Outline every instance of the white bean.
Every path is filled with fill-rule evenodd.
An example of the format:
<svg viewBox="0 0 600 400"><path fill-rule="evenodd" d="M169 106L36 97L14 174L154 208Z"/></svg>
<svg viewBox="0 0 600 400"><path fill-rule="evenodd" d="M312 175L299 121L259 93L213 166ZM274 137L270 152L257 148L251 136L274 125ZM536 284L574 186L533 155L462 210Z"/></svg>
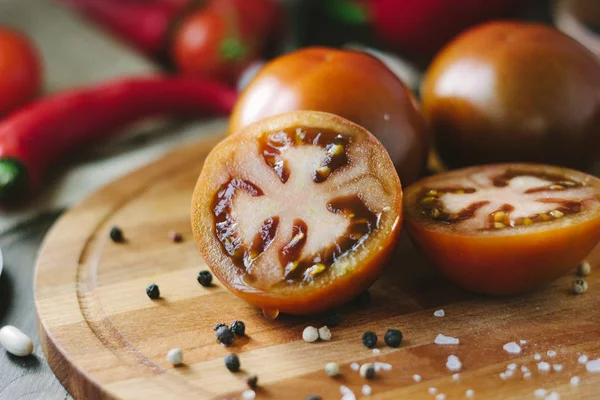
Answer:
<svg viewBox="0 0 600 400"><path fill-rule="evenodd" d="M8 325L0 328L0 344L10 353L16 356L24 357L33 353L33 343L31 339L20 330L13 326Z"/></svg>

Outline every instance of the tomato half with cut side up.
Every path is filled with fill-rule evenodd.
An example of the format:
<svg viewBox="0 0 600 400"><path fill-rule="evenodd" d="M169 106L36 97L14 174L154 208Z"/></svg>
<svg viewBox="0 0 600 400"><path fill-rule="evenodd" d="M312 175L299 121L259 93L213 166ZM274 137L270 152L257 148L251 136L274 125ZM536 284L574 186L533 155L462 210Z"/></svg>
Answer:
<svg viewBox="0 0 600 400"><path fill-rule="evenodd" d="M402 221L402 189L394 165L383 146L365 129L340 117L322 112L300 111L269 118L251 125L228 137L213 149L206 160L195 189L192 204L192 227L198 247L208 265L223 284L240 297L263 310L266 315L273 317L282 312L293 314L310 314L333 308L351 300L371 285L380 274L397 241Z"/></svg>
<svg viewBox="0 0 600 400"><path fill-rule="evenodd" d="M600 239L600 180L584 173L565 168L534 164L499 164L473 167L440 174L421 180L406 189L404 206L407 230L416 246L443 274L462 287L475 292L500 295L522 293L547 284L572 269L589 254Z"/></svg>

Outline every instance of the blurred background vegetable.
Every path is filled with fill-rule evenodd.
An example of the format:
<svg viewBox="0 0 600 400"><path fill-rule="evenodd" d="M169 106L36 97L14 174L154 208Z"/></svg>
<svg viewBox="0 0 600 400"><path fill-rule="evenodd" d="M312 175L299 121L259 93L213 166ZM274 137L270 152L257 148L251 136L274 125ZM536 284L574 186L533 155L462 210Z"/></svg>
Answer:
<svg viewBox="0 0 600 400"><path fill-rule="evenodd" d="M26 36L15 30L4 27L0 27L0 116L4 116L15 109L25 104L40 93L43 81L42 61L39 56L37 50Z"/></svg>

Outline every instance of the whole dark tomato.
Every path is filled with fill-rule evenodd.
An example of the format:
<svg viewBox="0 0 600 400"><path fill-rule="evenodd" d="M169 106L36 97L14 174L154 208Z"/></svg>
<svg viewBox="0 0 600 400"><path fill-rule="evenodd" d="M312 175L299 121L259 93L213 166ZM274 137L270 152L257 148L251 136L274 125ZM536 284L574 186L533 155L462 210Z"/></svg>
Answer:
<svg viewBox="0 0 600 400"><path fill-rule="evenodd" d="M395 49L423 61L430 59L440 48L455 36L467 28L487 20L510 16L522 2L518 0L463 0L457 1L437 0L360 0L369 7L375 30L384 41Z"/></svg>
<svg viewBox="0 0 600 400"><path fill-rule="evenodd" d="M231 83L235 82L237 78L247 65L257 58L258 52L258 45L257 36L251 32L249 26L235 10L226 13L215 9L207 8L195 12L189 15L184 19L174 35L172 49L172 57L179 71L184 74L204 77Z"/></svg>
<svg viewBox="0 0 600 400"><path fill-rule="evenodd" d="M575 268L577 264L587 257L600 239L600 180L584 173L564 168L537 164L517 164L475 166L432 176L419 181L405 189L404 205L405 225L415 245L432 264L451 280L468 290L481 293L501 295L521 293L545 285Z"/></svg>
<svg viewBox="0 0 600 400"><path fill-rule="evenodd" d="M6 28L0 28L0 117L27 103L40 92L42 84L42 69L40 59L38 54L32 43L23 35L13 30Z"/></svg>
<svg viewBox="0 0 600 400"><path fill-rule="evenodd" d="M233 133L251 123L273 115L295 110L312 110L333 113L363 126L383 143L397 169L403 184L407 184L417 179L423 170L428 155L429 145L426 126L412 93L405 86L381 61L365 53L324 48L305 48L275 59L263 68L241 95L234 109L230 120L229 131Z"/></svg>
<svg viewBox="0 0 600 400"><path fill-rule="evenodd" d="M226 287L248 302L263 309L266 316L274 317L280 312L295 314L313 314L334 308L351 300L367 289L381 273L396 244L402 225L402 188L394 166L384 147L365 129L336 115L312 111L296 111L268 118L244 128L217 145L207 157L197 183L192 202L192 223L195 240L207 264Z"/></svg>
<svg viewBox="0 0 600 400"><path fill-rule="evenodd" d="M585 169L600 157L600 64L595 56L571 38L550 27L537 24L495 22L479 26L463 34L447 46L434 60L427 72L422 87L423 108L425 116L434 132L440 157L451 167L484 163L514 161L541 162Z"/></svg>

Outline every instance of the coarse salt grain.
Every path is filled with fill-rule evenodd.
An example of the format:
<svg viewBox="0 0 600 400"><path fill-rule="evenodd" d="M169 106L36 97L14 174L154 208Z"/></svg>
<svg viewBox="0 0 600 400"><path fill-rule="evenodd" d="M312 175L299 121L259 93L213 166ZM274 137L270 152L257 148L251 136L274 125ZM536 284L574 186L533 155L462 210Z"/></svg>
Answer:
<svg viewBox="0 0 600 400"><path fill-rule="evenodd" d="M368 385L363 385L361 391L364 396L370 396L372 392L372 388Z"/></svg>
<svg viewBox="0 0 600 400"><path fill-rule="evenodd" d="M552 367L555 372L560 372L561 370L562 372L563 366L562 364L553 364Z"/></svg>
<svg viewBox="0 0 600 400"><path fill-rule="evenodd" d="M506 375L507 374L503 372L499 374L499 377L503 380L505 380L509 377Z"/></svg>
<svg viewBox="0 0 600 400"><path fill-rule="evenodd" d="M557 354L557 352L553 350L548 350L547 352L547 356L552 358L556 356Z"/></svg>
<svg viewBox="0 0 600 400"><path fill-rule="evenodd" d="M341 387L340 385L340 392L342 395L342 400L356 400L356 396L355 396L354 392L347 387L342 385Z"/></svg>
<svg viewBox="0 0 600 400"><path fill-rule="evenodd" d="M588 361L586 364L586 370L589 372L600 372L600 357L599 359Z"/></svg>
<svg viewBox="0 0 600 400"><path fill-rule="evenodd" d="M255 399L256 395L256 393L252 390L247 390L242 393L242 399L247 400L251 400Z"/></svg>
<svg viewBox="0 0 600 400"><path fill-rule="evenodd" d="M469 398L473 398L475 395L475 394L474 390L470 389L469 389L465 392L465 396Z"/></svg>
<svg viewBox="0 0 600 400"><path fill-rule="evenodd" d="M428 393L432 395L435 395L437 392L437 388L433 387L431 387L428 389Z"/></svg>
<svg viewBox="0 0 600 400"><path fill-rule="evenodd" d="M509 342L504 345L503 348L506 352L513 354L517 354L521 353L521 347L515 342Z"/></svg>
<svg viewBox="0 0 600 400"><path fill-rule="evenodd" d="M442 345L455 345L459 344L459 339L448 336L446 336L442 334L438 334L434 341L435 344Z"/></svg>
<svg viewBox="0 0 600 400"><path fill-rule="evenodd" d="M533 393L536 398L542 398L546 395L547 391L546 389L540 388L541 389L536 389Z"/></svg>
<svg viewBox="0 0 600 400"><path fill-rule="evenodd" d="M540 361L542 357L541 356L539 353L536 353L534 356L534 360L539 361Z"/></svg>
<svg viewBox="0 0 600 400"><path fill-rule="evenodd" d="M331 339L332 335L330 329L326 326L324 326L318 329L318 334L320 339L325 341L329 341Z"/></svg>
<svg viewBox="0 0 600 400"><path fill-rule="evenodd" d="M523 345L527 343L527 340L521 340L519 341L521 345Z"/></svg>
<svg viewBox="0 0 600 400"><path fill-rule="evenodd" d="M580 383L580 378L577 376L575 376L571 378L570 381L571 386L578 386Z"/></svg>
<svg viewBox="0 0 600 400"><path fill-rule="evenodd" d="M372 353L375 355L377 355L381 353L381 350L376 348L372 350Z"/></svg>
<svg viewBox="0 0 600 400"><path fill-rule="evenodd" d="M546 372L550 370L550 364L546 362L542 362L538 363L538 370L542 372Z"/></svg>
<svg viewBox="0 0 600 400"><path fill-rule="evenodd" d="M444 393L440 393L436 395L435 399L438 400L446 400L446 395Z"/></svg>
<svg viewBox="0 0 600 400"><path fill-rule="evenodd" d="M388 371L392 370L392 365L388 363L378 362L374 362L374 368L376 372L378 372L382 370L384 371Z"/></svg>
<svg viewBox="0 0 600 400"><path fill-rule="evenodd" d="M516 370L517 366L517 364L516 363L512 363L507 366L508 371L509 370L512 371Z"/></svg>
<svg viewBox="0 0 600 400"><path fill-rule="evenodd" d="M167 354L167 360L172 364L177 366L178 365L182 364L183 360L183 357L181 349L177 348L173 349L171 349Z"/></svg>
<svg viewBox="0 0 600 400"><path fill-rule="evenodd" d="M578 359L578 363L581 364L585 364L587 363L589 358L588 357L588 356L584 354L585 355L581 355Z"/></svg>
<svg viewBox="0 0 600 400"><path fill-rule="evenodd" d="M456 373L452 375L452 380L457 381L461 380L460 379L460 374Z"/></svg>
<svg viewBox="0 0 600 400"><path fill-rule="evenodd" d="M356 362L354 362L350 364L350 368L354 371L359 371L360 367L360 364Z"/></svg>
<svg viewBox="0 0 600 400"><path fill-rule="evenodd" d="M505 374L507 377L512 377L514 373L512 370L507 370L506 369Z"/></svg>
<svg viewBox="0 0 600 400"><path fill-rule="evenodd" d="M529 372L529 368L527 366L523 365L521 367L521 372L526 373L524 372Z"/></svg>
<svg viewBox="0 0 600 400"><path fill-rule="evenodd" d="M552 392L544 398L546 399L544 400L560 400L560 395L556 392Z"/></svg>
<svg viewBox="0 0 600 400"><path fill-rule="evenodd" d="M531 372L526 372L523 374L523 378L527 380L531 379L532 377L532 376Z"/></svg>
<svg viewBox="0 0 600 400"><path fill-rule="evenodd" d="M303 331L302 336L303 340L307 342L314 342L319 339L319 334L318 329L312 326L307 326Z"/></svg>
<svg viewBox="0 0 600 400"><path fill-rule="evenodd" d="M421 382L422 379L420 375L416 374L414 375L412 376L414 377L412 377L414 381L418 383Z"/></svg>
<svg viewBox="0 0 600 400"><path fill-rule="evenodd" d="M445 315L445 311L442 309L438 310L436 310L433 315L436 317L444 317Z"/></svg>
<svg viewBox="0 0 600 400"><path fill-rule="evenodd" d="M458 358L458 357L454 355L450 355L447 360L446 365L447 369L451 371L457 371L461 370L462 364Z"/></svg>

